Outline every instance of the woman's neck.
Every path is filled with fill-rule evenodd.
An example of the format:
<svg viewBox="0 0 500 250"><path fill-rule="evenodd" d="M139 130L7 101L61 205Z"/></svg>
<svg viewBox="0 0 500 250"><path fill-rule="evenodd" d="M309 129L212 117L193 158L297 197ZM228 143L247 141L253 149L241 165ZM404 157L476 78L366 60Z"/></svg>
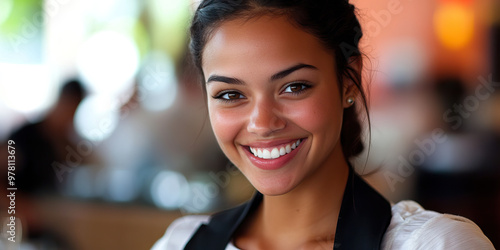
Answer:
<svg viewBox="0 0 500 250"><path fill-rule="evenodd" d="M253 243L258 243L258 249L290 249L317 243L322 244L333 244L338 217L349 172L349 167L342 154L327 162L313 173L290 192L277 196L270 196L264 195L263 202L254 215L243 235L251 236Z"/></svg>

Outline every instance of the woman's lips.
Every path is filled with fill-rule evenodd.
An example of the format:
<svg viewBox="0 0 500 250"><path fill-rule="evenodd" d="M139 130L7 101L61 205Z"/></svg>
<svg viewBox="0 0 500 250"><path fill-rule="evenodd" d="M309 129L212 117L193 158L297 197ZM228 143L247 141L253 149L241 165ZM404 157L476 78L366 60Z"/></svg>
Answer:
<svg viewBox="0 0 500 250"><path fill-rule="evenodd" d="M298 139L287 143L283 143L279 145L270 147L262 147L266 144L248 146L244 146L246 153L253 165L261 169L266 170L270 170L279 169L295 156L300 149L305 139Z"/></svg>

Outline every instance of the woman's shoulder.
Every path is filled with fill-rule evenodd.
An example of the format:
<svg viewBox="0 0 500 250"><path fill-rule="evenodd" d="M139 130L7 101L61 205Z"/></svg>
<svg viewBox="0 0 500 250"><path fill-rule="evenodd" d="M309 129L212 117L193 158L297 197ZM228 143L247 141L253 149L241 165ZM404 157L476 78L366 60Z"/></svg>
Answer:
<svg viewBox="0 0 500 250"><path fill-rule="evenodd" d="M417 203L413 201L402 201L392 206L392 218L383 240L383 249L494 249L493 245L476 224L470 220L460 216L439 213L432 211L426 210Z"/></svg>
<svg viewBox="0 0 500 250"><path fill-rule="evenodd" d="M392 218L383 240L382 249L494 249L492 244L477 225L470 220L460 216L439 213L423 209L418 203L411 201L402 201L392 206ZM210 220L210 216L206 215L193 215L182 217L172 222L161 239L158 240L151 250L170 249L182 249L202 223L206 223Z"/></svg>
<svg viewBox="0 0 500 250"><path fill-rule="evenodd" d="M201 224L209 221L210 216L206 215L192 215L188 216L185 216L177 219L170 224L165 233L154 245L151 249L154 250L159 250L170 249L174 250L179 249L183 249L186 244Z"/></svg>

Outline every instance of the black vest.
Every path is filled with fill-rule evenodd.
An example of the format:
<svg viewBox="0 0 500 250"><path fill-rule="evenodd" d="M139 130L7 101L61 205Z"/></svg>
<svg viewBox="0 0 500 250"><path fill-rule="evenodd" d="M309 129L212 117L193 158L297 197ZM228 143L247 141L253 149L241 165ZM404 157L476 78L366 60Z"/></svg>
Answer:
<svg viewBox="0 0 500 250"><path fill-rule="evenodd" d="M383 237L392 217L391 208L389 202L350 169L349 175L344 194L337 224L334 246L334 249L353 249L357 250L372 249L380 249ZM248 216L257 209L262 200L263 196L258 191L250 201L237 207L214 214L208 224L202 224L194 234L187 244L184 249L189 250L224 250L231 239L234 233L244 220Z"/></svg>

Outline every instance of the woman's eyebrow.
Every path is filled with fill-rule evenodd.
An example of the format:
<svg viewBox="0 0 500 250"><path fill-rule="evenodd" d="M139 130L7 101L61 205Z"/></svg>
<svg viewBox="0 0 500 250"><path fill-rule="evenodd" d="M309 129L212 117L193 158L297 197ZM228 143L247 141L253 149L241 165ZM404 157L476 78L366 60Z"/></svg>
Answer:
<svg viewBox="0 0 500 250"><path fill-rule="evenodd" d="M294 72L300 69L305 68L313 69L317 70L317 67L307 64L300 63L298 64L290 67L275 74L271 76L270 81L275 81L281 79ZM211 82L223 82L229 84L236 84L240 85L245 84L242 80L236 78L218 75L211 75L206 82L207 85Z"/></svg>
<svg viewBox="0 0 500 250"><path fill-rule="evenodd" d="M271 81L275 81L281 79L285 77L293 72L303 68L316 69L317 71L317 67L311 65L300 63L298 64L293 66L289 68L279 72L273 75L270 79Z"/></svg>
<svg viewBox="0 0 500 250"><path fill-rule="evenodd" d="M244 82L236 78L229 77L217 75L211 75L208 79L206 83L207 84L211 82L217 81L218 82L222 82L230 84L244 84Z"/></svg>

